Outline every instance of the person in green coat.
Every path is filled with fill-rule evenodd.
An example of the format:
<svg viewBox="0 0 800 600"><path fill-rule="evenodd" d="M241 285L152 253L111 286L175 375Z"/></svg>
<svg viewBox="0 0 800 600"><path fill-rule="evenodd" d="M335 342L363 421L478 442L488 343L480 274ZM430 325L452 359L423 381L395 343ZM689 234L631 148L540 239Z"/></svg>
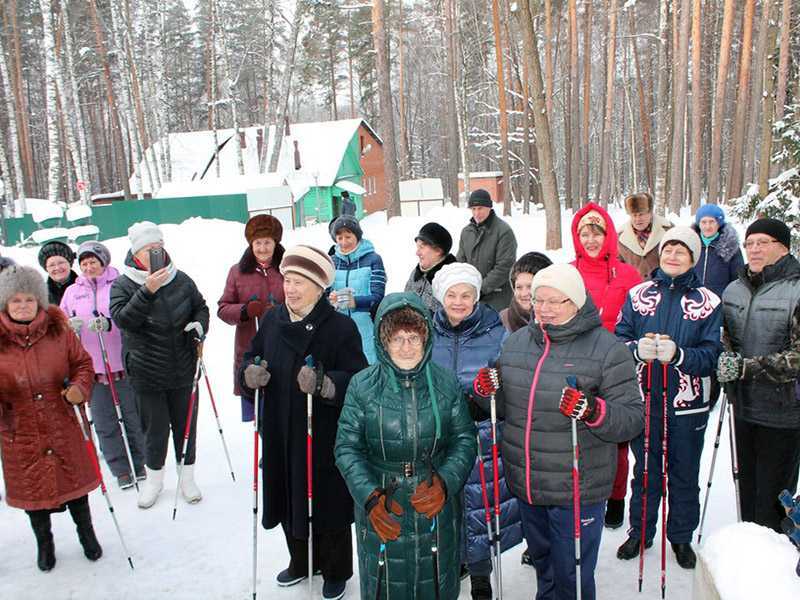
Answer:
<svg viewBox="0 0 800 600"><path fill-rule="evenodd" d="M475 429L456 375L430 361L433 333L431 316L418 296L409 292L386 295L375 316L377 363L356 374L349 384L339 422L334 454L337 465L354 500L357 544L362 598L390 598L394 600L434 598L435 575L433 547L437 546L438 582L441 600L454 600L459 596L462 518L461 491L476 459Z"/></svg>

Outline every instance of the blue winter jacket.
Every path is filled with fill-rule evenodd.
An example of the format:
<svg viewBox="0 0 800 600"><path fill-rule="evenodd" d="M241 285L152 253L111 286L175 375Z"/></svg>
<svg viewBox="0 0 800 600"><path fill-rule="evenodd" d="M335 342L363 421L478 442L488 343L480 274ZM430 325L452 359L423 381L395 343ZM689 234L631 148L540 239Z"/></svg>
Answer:
<svg viewBox="0 0 800 600"><path fill-rule="evenodd" d="M493 364L498 355L507 334L497 311L488 305L478 303L474 312L455 328L449 323L443 308L437 311L433 318L435 334L431 358L436 364L455 372L468 400L473 396L472 383L479 368ZM493 512L494 504L494 486L490 419L481 419L477 424L480 445L478 458L464 487L464 509L465 545L463 562L472 563L490 559L491 545L486 526L486 515L482 490L480 466L482 460L487 489L487 500ZM504 477L502 460L499 456L498 467L501 515L501 547L504 552L522 541L522 525L516 498L512 496ZM497 426L498 449L502 438L502 421ZM481 410L470 401L471 409L476 412Z"/></svg>
<svg viewBox="0 0 800 600"><path fill-rule="evenodd" d="M707 246L703 242L700 258L694 269L699 278L701 284L708 288L721 298L726 287L733 281L737 279L739 272L744 265L743 256L739 244L739 237L733 226L723 225L719 230L719 236ZM700 235L699 227L693 225L694 230Z"/></svg>
<svg viewBox="0 0 800 600"><path fill-rule="evenodd" d="M342 254L337 243L332 259L336 270L332 291L352 287L355 299L356 308L339 310L354 319L361 337L363 350L369 364L374 364L376 358L374 341L372 312L385 296L386 275L382 259L374 250L373 243L363 238L354 250L347 255Z"/></svg>
<svg viewBox="0 0 800 600"><path fill-rule="evenodd" d="M630 290L616 328L616 336L628 345L636 361L639 384L644 395L647 390L647 365L639 359L637 351L638 340L648 333L668 334L677 346L676 354L667 369L667 394L670 417L707 412L710 408L704 400L702 378L710 375L714 372L721 347L720 330L722 322L721 299L711 290L702 286L693 268L673 280L659 268L654 273L653 279L643 282ZM662 363L652 362L651 412L655 415L662 415L661 400L663 392Z"/></svg>

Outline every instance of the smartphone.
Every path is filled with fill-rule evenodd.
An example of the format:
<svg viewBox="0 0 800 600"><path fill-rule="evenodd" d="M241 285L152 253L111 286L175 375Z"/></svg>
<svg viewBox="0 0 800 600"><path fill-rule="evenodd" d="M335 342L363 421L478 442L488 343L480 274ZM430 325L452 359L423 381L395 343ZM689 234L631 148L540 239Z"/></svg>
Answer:
<svg viewBox="0 0 800 600"><path fill-rule="evenodd" d="M153 273L165 267L166 265L166 259L164 249L159 247L155 247L150 249L149 250L150 273Z"/></svg>

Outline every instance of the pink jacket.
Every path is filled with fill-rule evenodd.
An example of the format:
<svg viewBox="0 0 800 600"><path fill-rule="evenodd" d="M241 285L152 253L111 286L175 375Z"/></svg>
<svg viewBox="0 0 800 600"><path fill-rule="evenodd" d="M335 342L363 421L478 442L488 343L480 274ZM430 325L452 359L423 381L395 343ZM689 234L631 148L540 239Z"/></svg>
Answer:
<svg viewBox="0 0 800 600"><path fill-rule="evenodd" d="M109 266L104 271L96 280L91 280L83 276L79 276L75 283L66 289L59 308L69 317L77 316L85 321L80 333L81 344L91 356L95 373L105 375L105 371L98 334L88 329L88 321L93 318L95 309L100 315L110 319L109 302L111 286L120 273L113 267ZM103 333L105 346L108 353L112 373L123 371L121 331L112 321L111 331Z"/></svg>

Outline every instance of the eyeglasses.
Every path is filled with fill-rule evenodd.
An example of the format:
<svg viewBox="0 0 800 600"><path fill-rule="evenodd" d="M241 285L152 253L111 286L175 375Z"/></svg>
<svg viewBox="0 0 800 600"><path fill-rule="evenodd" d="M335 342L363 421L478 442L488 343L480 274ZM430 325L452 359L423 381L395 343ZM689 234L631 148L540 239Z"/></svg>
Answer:
<svg viewBox="0 0 800 600"><path fill-rule="evenodd" d="M754 249L760 249L765 247L770 244L779 243L777 240L749 240L744 243L744 247L748 250Z"/></svg>
<svg viewBox="0 0 800 600"><path fill-rule="evenodd" d="M390 346L396 349L400 349L407 343L413 348L418 348L422 346L423 340L419 335L413 335L406 337L398 335L390 338L389 343Z"/></svg>
<svg viewBox="0 0 800 600"><path fill-rule="evenodd" d="M532 304L536 307L548 307L552 309L558 309L562 306L571 301L569 298L561 300L544 300L533 298Z"/></svg>

